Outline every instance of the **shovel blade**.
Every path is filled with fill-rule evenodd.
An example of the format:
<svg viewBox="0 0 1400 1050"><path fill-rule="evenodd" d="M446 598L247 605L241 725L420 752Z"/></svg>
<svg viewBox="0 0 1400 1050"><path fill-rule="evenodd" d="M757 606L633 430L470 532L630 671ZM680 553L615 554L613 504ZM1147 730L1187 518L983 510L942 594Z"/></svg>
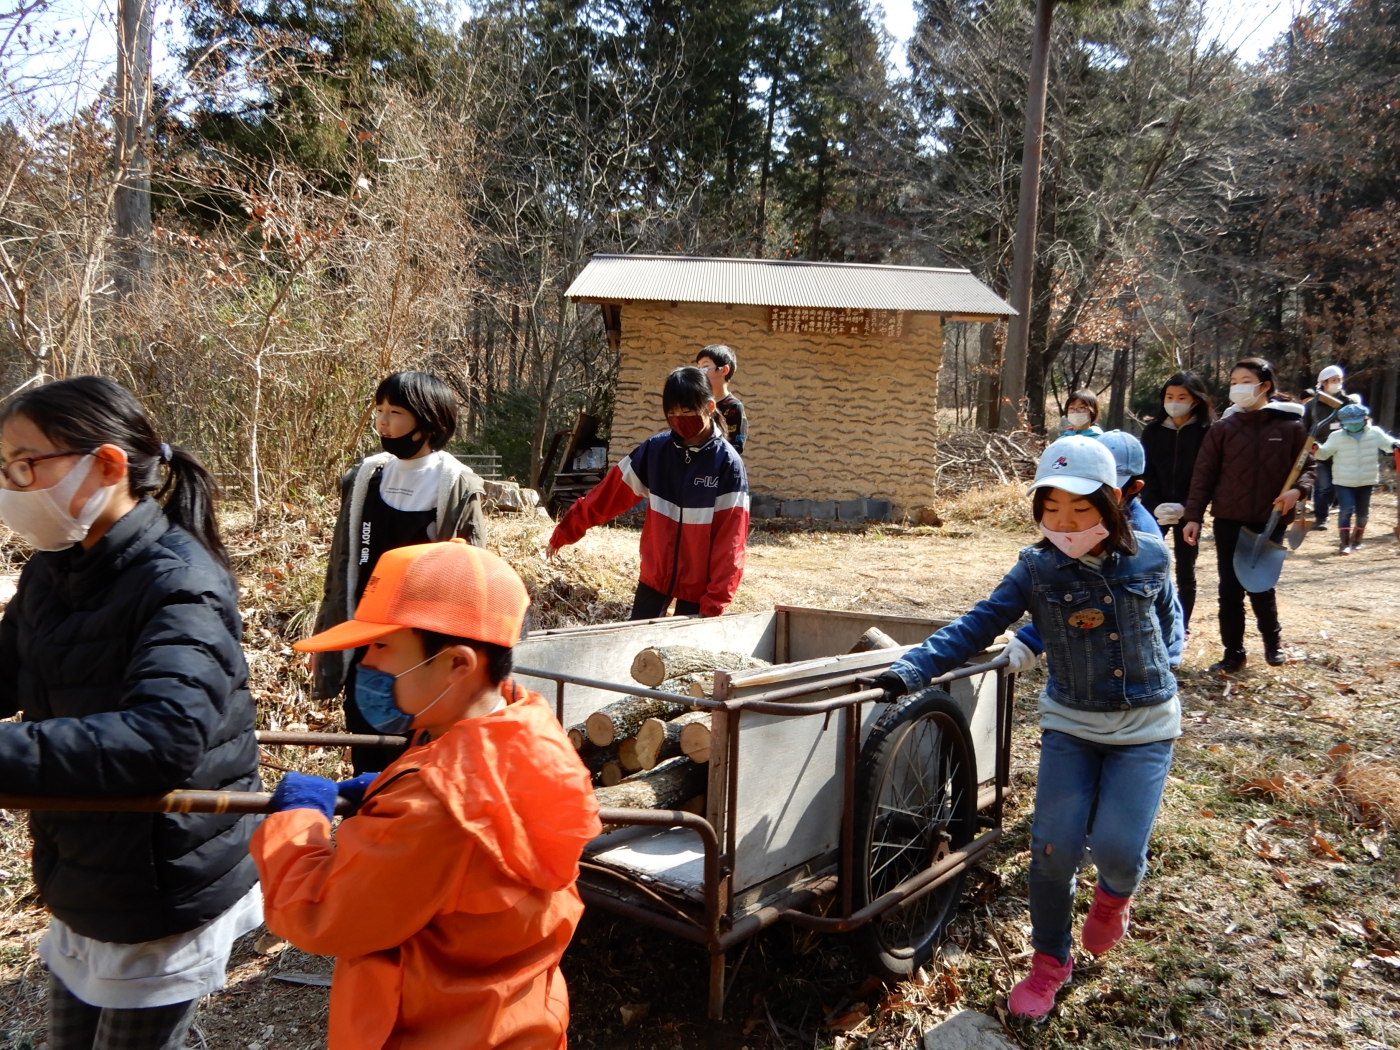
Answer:
<svg viewBox="0 0 1400 1050"><path fill-rule="evenodd" d="M1299 518L1291 524L1285 535L1285 540L1290 550L1297 550L1304 540L1308 529L1308 524Z"/></svg>
<svg viewBox="0 0 1400 1050"><path fill-rule="evenodd" d="M1269 539L1267 531L1263 536L1247 528L1242 528L1233 559L1233 566L1237 579L1248 593L1262 593L1273 589L1280 577L1287 552L1283 546Z"/></svg>

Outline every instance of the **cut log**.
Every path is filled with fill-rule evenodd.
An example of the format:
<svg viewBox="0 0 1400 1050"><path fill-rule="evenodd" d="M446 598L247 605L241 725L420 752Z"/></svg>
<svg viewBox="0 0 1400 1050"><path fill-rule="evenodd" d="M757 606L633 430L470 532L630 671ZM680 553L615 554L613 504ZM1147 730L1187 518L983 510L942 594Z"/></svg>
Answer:
<svg viewBox="0 0 1400 1050"><path fill-rule="evenodd" d="M605 765L610 762L615 762L618 756L616 747L600 748L586 742L578 755L595 780L598 779Z"/></svg>
<svg viewBox="0 0 1400 1050"><path fill-rule="evenodd" d="M682 726L679 738L679 742L682 753L698 764L708 763L711 735L711 720L709 712L695 712L699 717L692 719Z"/></svg>
<svg viewBox="0 0 1400 1050"><path fill-rule="evenodd" d="M877 627L873 626L862 634L855 644L848 652L852 654L881 649L895 648L899 647L899 643Z"/></svg>
<svg viewBox="0 0 1400 1050"><path fill-rule="evenodd" d="M643 767L639 760L637 752L637 737L630 737L619 742L617 748L617 757L620 765L625 774L631 774L640 771Z"/></svg>
<svg viewBox="0 0 1400 1050"><path fill-rule="evenodd" d="M728 652L713 652L685 646L647 648L638 653L632 662L631 673L635 681L650 687L657 687L667 680L681 676L711 673L717 670L737 671L769 666L768 662L744 654Z"/></svg>
<svg viewBox="0 0 1400 1050"><path fill-rule="evenodd" d="M589 716L585 723L587 739L596 746L605 747L629 737L634 736L646 719L655 717L669 719L685 712L687 704L679 700L674 702L644 697L627 697L600 709Z"/></svg>
<svg viewBox="0 0 1400 1050"><path fill-rule="evenodd" d="M626 774L617 760L613 759L603 765L599 775L599 780L603 787L614 787L625 778Z"/></svg>
<svg viewBox="0 0 1400 1050"><path fill-rule="evenodd" d="M706 794L700 794L682 803L678 808L683 811L704 817L706 813L707 798Z"/></svg>
<svg viewBox="0 0 1400 1050"><path fill-rule="evenodd" d="M636 755L642 769L651 769L664 760L681 754L680 737L685 726L700 720L709 721L708 712L689 712L669 721L650 719L644 722L636 738Z"/></svg>
<svg viewBox="0 0 1400 1050"><path fill-rule="evenodd" d="M690 684L688 691L690 696L696 698L706 698L712 695L713 689L713 679L712 677L707 680L704 678L698 678Z"/></svg>
<svg viewBox="0 0 1400 1050"><path fill-rule="evenodd" d="M651 770L637 773L614 786L595 789L595 795L601 808L673 809L705 792L707 785L707 769L681 756L666 761Z"/></svg>
<svg viewBox="0 0 1400 1050"><path fill-rule="evenodd" d="M576 751L582 752L588 742L585 723L581 723L571 727L566 731L570 742Z"/></svg>

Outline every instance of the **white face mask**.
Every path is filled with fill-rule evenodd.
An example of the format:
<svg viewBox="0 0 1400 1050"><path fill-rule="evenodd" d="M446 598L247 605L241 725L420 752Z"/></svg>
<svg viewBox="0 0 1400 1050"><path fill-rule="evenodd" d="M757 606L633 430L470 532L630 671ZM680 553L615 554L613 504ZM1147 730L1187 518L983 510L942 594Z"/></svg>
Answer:
<svg viewBox="0 0 1400 1050"><path fill-rule="evenodd" d="M1081 557L1110 535L1109 530L1101 523L1097 524L1089 529L1076 533L1057 532L1047 529L1042 522L1040 530L1055 546L1068 556L1076 558Z"/></svg>
<svg viewBox="0 0 1400 1050"><path fill-rule="evenodd" d="M1326 393L1335 395L1341 392L1343 384L1342 381L1334 379L1327 382L1323 388Z"/></svg>
<svg viewBox="0 0 1400 1050"><path fill-rule="evenodd" d="M1067 419L1071 427L1075 429L1082 429L1086 427L1090 424L1091 418L1090 414L1086 412L1073 411L1067 414Z"/></svg>
<svg viewBox="0 0 1400 1050"><path fill-rule="evenodd" d="M1194 403L1190 402L1170 401L1164 401L1164 409L1169 416L1174 419L1180 419L1190 414L1194 408Z"/></svg>
<svg viewBox="0 0 1400 1050"><path fill-rule="evenodd" d="M85 538L94 522L106 508L117 488L122 482L99 489L87 500L76 519L69 510L73 497L93 468L95 457L87 454L55 485L41 489L0 489L0 520L38 551L53 551L65 549Z"/></svg>
<svg viewBox="0 0 1400 1050"><path fill-rule="evenodd" d="M1229 396L1232 403L1243 407L1253 403L1258 397L1258 392L1262 384L1256 383L1243 383L1230 386Z"/></svg>

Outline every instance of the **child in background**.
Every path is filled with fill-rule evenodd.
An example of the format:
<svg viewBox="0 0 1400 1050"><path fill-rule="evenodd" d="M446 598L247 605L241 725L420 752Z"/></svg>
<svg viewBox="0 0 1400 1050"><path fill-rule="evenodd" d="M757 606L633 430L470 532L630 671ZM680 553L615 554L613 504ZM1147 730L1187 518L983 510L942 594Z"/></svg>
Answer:
<svg viewBox="0 0 1400 1050"><path fill-rule="evenodd" d="M745 469L737 452L720 431L710 386L700 368L687 367L674 370L667 379L661 400L670 429L652 436L612 469L598 485L571 507L548 541L551 559L561 547L577 542L590 527L604 523L631 508L641 498L648 500L640 545L641 571L630 619L635 620L664 616L674 598L677 615L719 616L733 599L743 574L750 504Z"/></svg>
<svg viewBox="0 0 1400 1050"><path fill-rule="evenodd" d="M1096 396L1091 390L1081 389L1072 393L1066 403L1061 436L1077 435L1089 437L1099 437L1103 432L1096 424L1099 414L1099 404Z"/></svg>
<svg viewBox="0 0 1400 1050"><path fill-rule="evenodd" d="M1089 848L1099 875L1093 902L1082 929L1083 948L1097 956L1111 949L1126 934L1130 899L1146 871L1148 842L1180 730L1180 704L1165 642L1179 630L1168 552L1160 537L1133 531L1120 506L1116 466L1107 448L1092 439L1069 437L1052 442L1041 457L1033 486L1033 513L1044 539L1020 551L1017 563L986 600L912 650L876 679L892 704L987 647L1028 609L1047 646L1048 680L1039 701L1042 736L1032 831L1029 898L1034 953L1030 974L1009 993L1009 1009L1016 1016L1041 1020L1053 1009L1056 992L1070 979L1075 878ZM1026 670L1031 662L1013 658L1013 670Z"/></svg>
<svg viewBox="0 0 1400 1050"><path fill-rule="evenodd" d="M713 344L700 351L696 359L696 364L706 375L715 398L717 410L724 421L729 442L742 455L747 440L748 420L743 404L729 391L728 383L734 376L738 361L733 350L726 345Z"/></svg>
<svg viewBox="0 0 1400 1050"><path fill-rule="evenodd" d="M457 397L447 385L428 373L410 371L392 374L380 383L374 394L374 423L383 451L367 457L341 478L341 498L315 631L322 632L353 617L357 603L379 557L388 549L461 537L478 546L484 545L483 482L472 470L442 450L453 439L458 421ZM344 708L348 732L372 733L355 700L352 670L358 653L326 652L316 657L313 696L326 701L345 691ZM352 762L356 773L381 770L398 755L396 748L352 747Z"/></svg>
<svg viewBox="0 0 1400 1050"><path fill-rule="evenodd" d="M1163 535L1172 534L1176 585L1183 612L1183 625L1188 634L1196 596L1196 565L1199 548L1185 542L1183 517L1195 463L1207 430L1214 422L1213 406L1204 382L1194 372L1184 371L1171 375L1162 386L1162 413L1144 428L1141 440L1145 451L1146 475L1141 497L1144 504L1153 514Z"/></svg>
<svg viewBox="0 0 1400 1050"><path fill-rule="evenodd" d="M355 673L364 712L379 731L412 734L412 747L385 771L342 782L287 772L273 796L273 810L250 844L263 883L267 927L305 951L337 957L330 995L329 1046L335 1050L434 1050L445 1047L560 1048L567 1042L568 998L559 962L584 909L575 886L582 847L602 831L588 774L545 700L507 680L529 601L523 582L503 559L458 540L388 550L376 564L354 618L295 646L304 652L368 648ZM331 834L331 820L341 795L358 809Z"/></svg>
<svg viewBox="0 0 1400 1050"><path fill-rule="evenodd" d="M1347 404L1338 411L1336 419L1340 425L1317 450L1315 455L1319 462L1330 462L1333 488L1338 507L1339 555L1349 555L1360 548L1368 522L1372 490L1381 482L1376 452L1393 450L1400 441L1369 422L1366 408L1359 404Z"/></svg>

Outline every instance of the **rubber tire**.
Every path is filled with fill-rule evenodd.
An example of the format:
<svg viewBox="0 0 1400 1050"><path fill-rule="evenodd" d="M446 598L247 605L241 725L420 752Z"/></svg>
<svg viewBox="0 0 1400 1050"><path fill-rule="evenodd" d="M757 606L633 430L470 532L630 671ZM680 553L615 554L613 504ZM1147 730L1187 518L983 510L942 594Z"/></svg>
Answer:
<svg viewBox="0 0 1400 1050"><path fill-rule="evenodd" d="M962 848L976 836L977 792L975 761L967 720L951 696L940 688L930 688L909 696L890 707L872 729L857 762L853 850L853 908L858 911L898 882L890 875L883 884L878 875L871 883L877 804L892 766L918 723L931 721L942 730L951 759L946 780L954 797L948 814L945 852ZM904 909L896 909L851 932L854 944L874 974L890 980L906 979L928 960L954 915L962 894L964 872L916 901L912 908L927 907L928 921L902 944L889 943L900 935L893 925ZM917 858L917 868L906 872L905 878L933 863L935 848L931 841Z"/></svg>

